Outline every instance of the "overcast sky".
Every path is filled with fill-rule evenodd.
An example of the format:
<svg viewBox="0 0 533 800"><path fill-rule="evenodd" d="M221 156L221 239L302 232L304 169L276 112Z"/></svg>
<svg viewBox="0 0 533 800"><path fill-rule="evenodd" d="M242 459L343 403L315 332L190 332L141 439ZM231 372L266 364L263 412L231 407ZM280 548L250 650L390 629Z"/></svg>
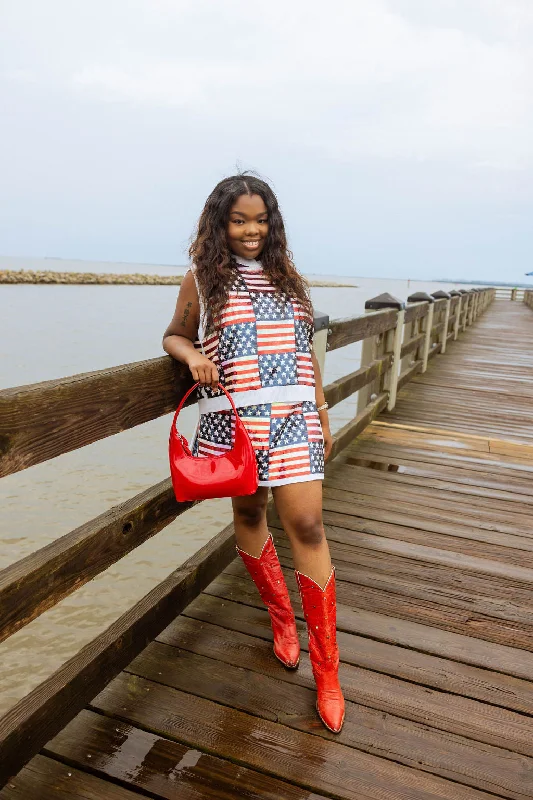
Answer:
<svg viewBox="0 0 533 800"><path fill-rule="evenodd" d="M407 277L472 277L515 282L532 269L533 163L533 1L525 0L270 0L266 4L241 0L0 0L0 254L184 264L187 242L204 201L215 182L239 168L252 168L271 180L279 197L298 265L304 272Z"/></svg>

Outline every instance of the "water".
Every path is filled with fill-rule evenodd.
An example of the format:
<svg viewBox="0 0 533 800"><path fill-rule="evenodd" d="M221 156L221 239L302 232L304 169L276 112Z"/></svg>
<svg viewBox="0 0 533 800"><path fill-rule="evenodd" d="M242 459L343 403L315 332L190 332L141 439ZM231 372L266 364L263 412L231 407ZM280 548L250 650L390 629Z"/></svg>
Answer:
<svg viewBox="0 0 533 800"><path fill-rule="evenodd" d="M68 286L0 285L0 388L36 382L162 355L161 337L174 309L177 286ZM161 418L0 480L0 570L169 475L166 450L170 415ZM231 520L229 500L214 500L199 505L42 616L0 645L0 714L8 708L123 613ZM316 288L311 291L315 308L330 314L331 319L363 314L365 300L386 291L404 300L410 292L454 288L448 284L328 276L330 280L358 285L353 288ZM0 268L169 274L184 269L158 265L124 265L45 259L1 259ZM360 345L355 344L326 356L325 384L359 367ZM352 397L331 410L333 431L353 417L356 399ZM182 423L185 434L191 433L197 417L195 408L185 410Z"/></svg>

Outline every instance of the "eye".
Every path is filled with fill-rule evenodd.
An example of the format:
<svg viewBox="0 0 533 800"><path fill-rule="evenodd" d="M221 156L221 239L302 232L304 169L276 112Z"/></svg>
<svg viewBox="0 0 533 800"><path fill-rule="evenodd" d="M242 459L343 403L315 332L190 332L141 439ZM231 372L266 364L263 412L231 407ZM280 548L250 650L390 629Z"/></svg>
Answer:
<svg viewBox="0 0 533 800"><path fill-rule="evenodd" d="M260 224L266 224L268 223L268 219L266 218L258 220L259 225Z"/></svg>
<svg viewBox="0 0 533 800"><path fill-rule="evenodd" d="M243 224L244 221L241 219L234 219L230 221L234 224L238 225Z"/></svg>

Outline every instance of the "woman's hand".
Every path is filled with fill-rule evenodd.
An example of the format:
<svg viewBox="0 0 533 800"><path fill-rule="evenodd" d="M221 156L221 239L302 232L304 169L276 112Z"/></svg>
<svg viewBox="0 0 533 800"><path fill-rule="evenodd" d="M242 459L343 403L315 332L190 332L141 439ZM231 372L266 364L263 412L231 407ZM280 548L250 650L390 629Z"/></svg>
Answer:
<svg viewBox="0 0 533 800"><path fill-rule="evenodd" d="M217 368L213 362L199 352L195 351L187 357L187 364L192 374L193 379L198 382L203 386L209 386L214 390L218 389L219 375Z"/></svg>
<svg viewBox="0 0 533 800"><path fill-rule="evenodd" d="M333 444L333 437L330 430L329 422L329 418L326 410L319 412L320 419L324 440L324 457L326 462L329 458L332 450Z"/></svg>

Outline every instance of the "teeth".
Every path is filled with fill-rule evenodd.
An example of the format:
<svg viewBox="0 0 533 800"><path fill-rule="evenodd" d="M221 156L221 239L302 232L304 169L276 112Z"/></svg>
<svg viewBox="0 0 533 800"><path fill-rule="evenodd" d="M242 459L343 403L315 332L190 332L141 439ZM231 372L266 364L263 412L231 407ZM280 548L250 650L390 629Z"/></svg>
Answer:
<svg viewBox="0 0 533 800"><path fill-rule="evenodd" d="M255 247L258 245L258 241L247 241L243 243L245 244L244 245L248 247Z"/></svg>

